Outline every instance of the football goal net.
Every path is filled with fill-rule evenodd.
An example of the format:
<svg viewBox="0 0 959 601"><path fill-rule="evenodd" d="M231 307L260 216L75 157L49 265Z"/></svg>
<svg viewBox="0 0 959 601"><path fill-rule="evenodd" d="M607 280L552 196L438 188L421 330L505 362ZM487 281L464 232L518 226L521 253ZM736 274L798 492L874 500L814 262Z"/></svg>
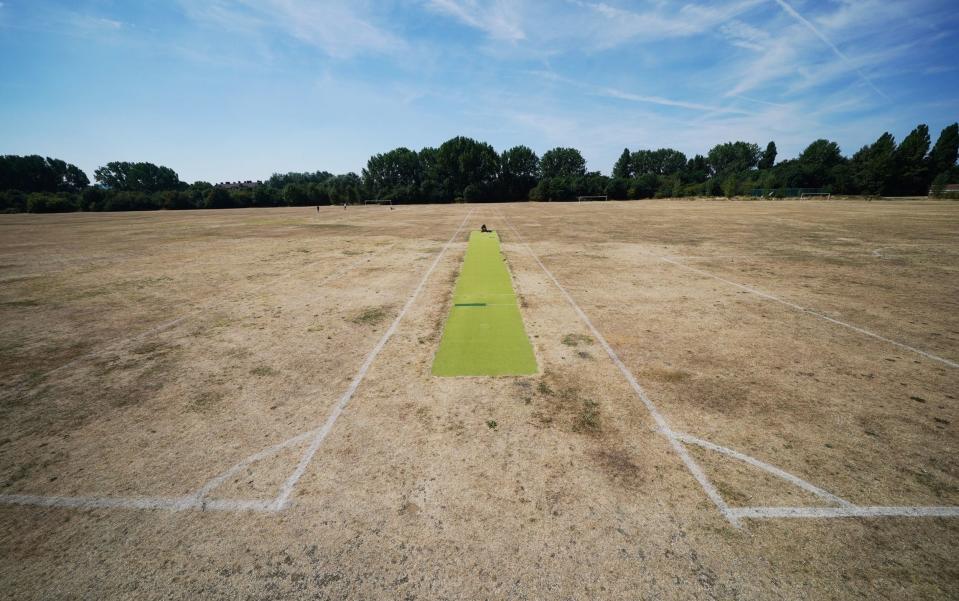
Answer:
<svg viewBox="0 0 959 601"><path fill-rule="evenodd" d="M757 198L775 199L784 198L798 198L803 199L815 197L822 197L831 198L831 193L826 188L756 188L751 191L751 196Z"/></svg>
<svg viewBox="0 0 959 601"><path fill-rule="evenodd" d="M392 207L392 199L367 199L362 201L364 205L375 204L384 205L388 205Z"/></svg>
<svg viewBox="0 0 959 601"><path fill-rule="evenodd" d="M605 201L609 198L605 195L596 195L592 196L577 196L577 202L592 201Z"/></svg>

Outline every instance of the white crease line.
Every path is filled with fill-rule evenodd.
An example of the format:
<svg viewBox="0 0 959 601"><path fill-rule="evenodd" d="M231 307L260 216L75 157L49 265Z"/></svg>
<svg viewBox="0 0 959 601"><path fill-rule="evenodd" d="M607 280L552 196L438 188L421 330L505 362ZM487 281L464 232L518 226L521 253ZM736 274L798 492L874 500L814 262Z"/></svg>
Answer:
<svg viewBox="0 0 959 601"><path fill-rule="evenodd" d="M64 496L49 496L14 494L2 494L0 498L0 504L79 509L124 509L185 511L189 510L248 511L274 511L272 501L237 499L239 500L215 500L203 502L194 496L166 498L78 497Z"/></svg>
<svg viewBox="0 0 959 601"><path fill-rule="evenodd" d="M251 455L220 474L209 480L192 496L200 502L204 501L209 494L230 478L251 464L269 457L276 454L285 449L300 443L308 439L311 435L315 434L316 430L311 430L300 434Z"/></svg>
<svg viewBox="0 0 959 601"><path fill-rule="evenodd" d="M674 436L684 442L702 447L731 457L751 465L789 482L800 488L845 508L855 508L853 504L818 487L800 478L774 466L729 448L718 445L692 436L684 433L673 432Z"/></svg>
<svg viewBox="0 0 959 601"><path fill-rule="evenodd" d="M937 361L954 368L959 368L959 364L950 360L885 337L860 327L828 316L811 309L806 308L799 305L758 289L732 281L711 273L663 256L651 254L657 258L663 261L704 276L718 280L770 300L777 302L801 312L809 314L841 326L912 352L933 360Z"/></svg>
<svg viewBox="0 0 959 601"><path fill-rule="evenodd" d="M176 498L127 498L105 497L76 497L25 495L0 495L0 504L13 504L73 508L111 508L180 510L199 509L245 511L243 510L276 511L275 501L205 499L209 494L231 477L252 463L266 458L306 440L318 431L314 429L300 434L253 454L207 482L192 495ZM353 262L347 267L328 276L317 285L321 285L350 271L363 261L365 257ZM190 316L193 312L182 316L165 325L169 326ZM147 333L143 333L119 343L120 344L141 337ZM284 276L271 282L271 285L288 276Z"/></svg>
<svg viewBox="0 0 959 601"><path fill-rule="evenodd" d="M897 517L959 517L959 507L939 506L856 506L854 507L745 507L730 509L738 518L749 519L796 518Z"/></svg>
<svg viewBox="0 0 959 601"><path fill-rule="evenodd" d="M730 511L730 508L698 464L671 430L668 423L625 365L603 336L571 296L539 259L505 215L501 213L504 221L517 236L519 242L525 246L531 256L565 297L567 301L604 349L648 410L661 432L667 439L687 468L703 489L706 494L728 521L739 528L738 518Z"/></svg>
<svg viewBox="0 0 959 601"><path fill-rule="evenodd" d="M273 506L277 511L285 507L294 488L305 472L309 464L336 421L350 400L375 360L398 327L399 323L414 303L429 277L472 214L475 209L471 209L453 234L441 250L425 273L410 297L385 333L369 354L356 375L331 412L324 423L316 432L311 442L294 470L282 486Z"/></svg>

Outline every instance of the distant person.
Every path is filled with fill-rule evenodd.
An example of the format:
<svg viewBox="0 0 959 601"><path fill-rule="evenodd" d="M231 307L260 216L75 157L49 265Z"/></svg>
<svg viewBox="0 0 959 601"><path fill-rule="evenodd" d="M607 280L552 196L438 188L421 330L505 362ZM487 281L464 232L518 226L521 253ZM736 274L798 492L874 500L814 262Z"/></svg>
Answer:
<svg viewBox="0 0 959 601"><path fill-rule="evenodd" d="M487 227L486 224L482 224L481 228L481 232L486 233L490 233L490 231Z"/></svg>
<svg viewBox="0 0 959 601"><path fill-rule="evenodd" d="M316 209L316 210L319 214L320 211L320 208L317 204Z"/></svg>

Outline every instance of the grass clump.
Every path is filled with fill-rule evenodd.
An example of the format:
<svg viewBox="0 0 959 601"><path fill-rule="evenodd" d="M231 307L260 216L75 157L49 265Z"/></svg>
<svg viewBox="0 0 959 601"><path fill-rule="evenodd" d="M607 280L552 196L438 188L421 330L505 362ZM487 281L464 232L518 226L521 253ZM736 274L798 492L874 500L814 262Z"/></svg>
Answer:
<svg viewBox="0 0 959 601"><path fill-rule="evenodd" d="M496 430L498 426L497 422L494 420L487 420L486 423L487 427L492 430Z"/></svg>
<svg viewBox="0 0 959 601"><path fill-rule="evenodd" d="M353 318L350 320L354 323L366 325L376 325L383 321L387 316L387 310L383 307L371 307L364 310Z"/></svg>
<svg viewBox="0 0 959 601"><path fill-rule="evenodd" d="M577 334L568 334L563 337L562 342L565 346L576 347L580 345L580 344L589 345L593 343L593 338L587 335Z"/></svg>
<svg viewBox="0 0 959 601"><path fill-rule="evenodd" d="M599 430L600 426L600 418L598 405L595 401L588 399L584 399L582 405L581 409L577 416L576 423L576 429L580 431L586 431L595 432Z"/></svg>
<svg viewBox="0 0 959 601"><path fill-rule="evenodd" d="M267 366L258 366L250 371L250 375L251 374L258 377L269 377L274 376L279 374L279 372L271 367Z"/></svg>

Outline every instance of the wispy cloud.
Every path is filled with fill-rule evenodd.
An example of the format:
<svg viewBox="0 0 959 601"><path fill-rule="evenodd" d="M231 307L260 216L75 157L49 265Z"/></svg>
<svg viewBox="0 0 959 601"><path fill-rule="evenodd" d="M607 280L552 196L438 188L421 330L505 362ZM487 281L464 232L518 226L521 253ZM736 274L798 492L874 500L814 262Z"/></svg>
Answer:
<svg viewBox="0 0 959 601"><path fill-rule="evenodd" d="M751 112L739 108L710 105L680 100L671 99L658 96L635 94L611 88L604 88L599 93L607 97L662 106L671 107L683 108L696 111L703 111L713 113L724 113L751 114Z"/></svg>
<svg viewBox="0 0 959 601"><path fill-rule="evenodd" d="M818 28L811 22L794 9L786 0L774 0L785 12L795 19L810 31L824 43L843 61L848 64L852 63L849 57L844 53ZM882 91L858 68L854 68L859 77L871 88L878 94L884 98L889 97Z"/></svg>
<svg viewBox="0 0 959 601"><path fill-rule="evenodd" d="M492 2L482 4L474 0L430 0L429 5L438 12L449 15L469 26L483 31L494 39L512 42L516 42L526 38L515 3L507 0L496 0Z"/></svg>
<svg viewBox="0 0 959 601"><path fill-rule="evenodd" d="M297 39L318 48L331 57L349 58L359 54L372 53L385 54L405 48L405 42L399 37L376 24L363 3L332 0L321 2L313 2L306 0L241 0L237 2L227 2L223 0L182 0L188 15L206 24L239 33L258 34L270 31L292 36Z"/></svg>
<svg viewBox="0 0 959 601"><path fill-rule="evenodd" d="M735 46L759 52L765 51L768 47L770 43L770 35L766 32L750 25L742 21L734 19L720 26L720 32Z"/></svg>

